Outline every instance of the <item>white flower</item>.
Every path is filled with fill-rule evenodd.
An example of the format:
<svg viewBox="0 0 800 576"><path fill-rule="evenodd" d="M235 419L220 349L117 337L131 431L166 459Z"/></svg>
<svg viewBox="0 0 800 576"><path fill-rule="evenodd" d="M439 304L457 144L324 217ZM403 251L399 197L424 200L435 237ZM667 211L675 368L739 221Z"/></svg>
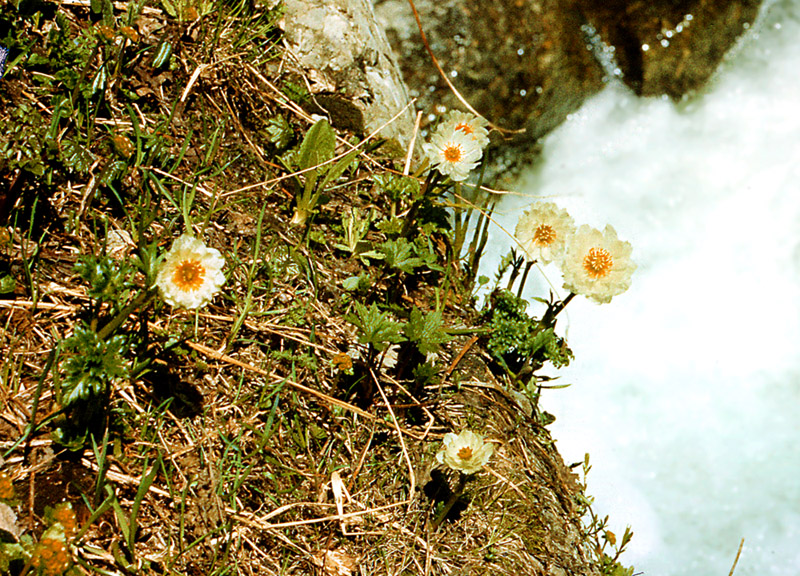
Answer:
<svg viewBox="0 0 800 576"><path fill-rule="evenodd" d="M182 234L173 244L160 267L156 281L164 300L172 306L193 309L203 306L217 293L225 281L222 271L225 261L218 250L206 247L202 241L189 234Z"/></svg>
<svg viewBox="0 0 800 576"><path fill-rule="evenodd" d="M568 213L551 202L539 202L530 206L519 219L515 231L515 236L524 252L525 260L540 262L544 264L554 261L560 261L565 250L567 238L575 231L574 221Z"/></svg>
<svg viewBox="0 0 800 576"><path fill-rule="evenodd" d="M436 456L437 461L466 474L472 474L482 469L488 462L494 450L494 444L485 442L483 437L465 429L459 434L447 433L443 440L444 447Z"/></svg>
<svg viewBox="0 0 800 576"><path fill-rule="evenodd" d="M482 150L477 140L459 130L451 130L446 133L438 131L432 135L430 143L424 145L425 151L433 166L437 168L442 175L448 175L455 181L461 181L466 179L470 171L476 167L482 155Z"/></svg>
<svg viewBox="0 0 800 576"><path fill-rule="evenodd" d="M632 247L630 243L618 240L617 234L612 226L607 225L602 233L587 225L582 225L569 241L563 267L564 287L577 294L582 295L599 303L609 303L613 297L626 291L631 283L631 277L636 267L631 258Z"/></svg>
<svg viewBox="0 0 800 576"><path fill-rule="evenodd" d="M453 110L446 115L439 127L437 131L446 134L452 131L459 131L471 136L479 145L483 149L489 142L487 126L487 121L483 118L474 115L470 113Z"/></svg>

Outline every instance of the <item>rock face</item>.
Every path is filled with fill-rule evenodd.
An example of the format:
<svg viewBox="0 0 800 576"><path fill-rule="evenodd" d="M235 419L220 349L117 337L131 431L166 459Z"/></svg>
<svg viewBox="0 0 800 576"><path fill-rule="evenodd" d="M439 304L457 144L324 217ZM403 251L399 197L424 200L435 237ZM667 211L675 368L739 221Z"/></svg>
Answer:
<svg viewBox="0 0 800 576"><path fill-rule="evenodd" d="M517 142L531 142L556 127L589 96L601 89L610 76L618 76L637 93L645 96L668 95L675 100L700 87L708 80L729 48L756 17L761 0L499 0L418 0L414 1L431 48L455 86L473 107L495 124L508 129L526 128L525 134L512 137ZM395 50L411 95L419 98L419 106L431 115L447 108L461 107L427 55L408 0L376 0L375 12Z"/></svg>
<svg viewBox="0 0 800 576"><path fill-rule="evenodd" d="M597 32L602 40L613 47L623 81L639 95L648 96L667 95L676 100L704 85L740 34L750 26L758 13L761 0L742 0L721 2L710 0L618 0L576 0L576 7L585 19Z"/></svg>
<svg viewBox="0 0 800 576"><path fill-rule="evenodd" d="M394 122L389 121L408 105L409 98L390 47L383 32L377 24L369 0L285 0L285 36L290 50L308 80L316 109L310 111L328 115L333 126L368 134L387 124L379 134L395 143L395 152L402 153L413 134L414 110L409 106Z"/></svg>
<svg viewBox="0 0 800 576"><path fill-rule="evenodd" d="M550 131L581 105L585 98L601 89L603 70L586 48L579 11L564 8L564 0L480 0L417 0L415 4L431 48L457 88L475 109L496 125L511 130L526 129L525 135L516 135L513 139L528 141L536 139ZM376 13L399 57L403 74L413 96L418 97L421 108L430 113L461 106L435 68L425 49L407 0L377 0Z"/></svg>

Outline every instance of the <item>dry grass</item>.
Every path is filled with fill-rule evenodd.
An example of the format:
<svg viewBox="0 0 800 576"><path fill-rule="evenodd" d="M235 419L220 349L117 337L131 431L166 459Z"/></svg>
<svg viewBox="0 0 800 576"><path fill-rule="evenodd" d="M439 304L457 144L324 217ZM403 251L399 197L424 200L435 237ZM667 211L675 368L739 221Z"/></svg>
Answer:
<svg viewBox="0 0 800 576"><path fill-rule="evenodd" d="M310 126L309 117L285 90L299 77L283 59L274 29L253 36L270 49L255 61L241 39L260 12L215 26L212 18L182 24L147 6L137 22L143 41L154 47L160 38L176 38L177 67L154 74L140 59L118 85L141 92L135 107L109 100L94 123L141 146L129 113L133 109L147 138L159 138L170 161L132 166L113 194L97 184L105 161L113 157L102 129L94 151L99 162L84 173L59 173L48 190L35 190L36 181L18 182L20 170L0 174L16 194L0 249L18 288L0 301L0 445L15 488L18 525L36 540L42 533L46 508L66 500L75 507L82 530L71 542L78 573L226 574L551 575L598 573L593 546L580 524L582 486L563 463L546 428L528 416L486 366L480 342L468 336L455 338L438 353L439 383L416 389L388 369L356 363L357 379L336 368L334 358L358 347L354 326L344 319L353 298L342 289L342 280L365 270L373 276L375 293L384 293L397 278L386 278L378 268L331 248L340 235L340 215L354 205L386 217L387 204L372 177L394 165L375 153L364 153L357 168L335 187L306 239L304 230L289 227L295 176L278 163L264 120L281 115L300 135ZM115 382L110 395L107 423L96 437L97 447L70 452L49 437L60 409L55 393L60 364L50 355L81 321L104 316L73 269L79 255L102 253L108 229L168 245L182 229L178 198L193 186L196 191L192 212L198 230L226 257L228 281L222 293L200 312L175 311L158 302L134 312L124 326L143 343L135 353L153 364L140 378ZM443 434L466 427L484 433L498 445L488 470L477 474L440 527L431 525L435 507L450 495L456 479L434 464ZM11 106L29 98L47 125L55 114L47 91L25 69L0 86ZM472 327L477 318L466 296L454 290L443 295L446 326ZM406 283L400 302L430 310L435 304L431 273ZM56 9L76 31L86 33L88 7L64 3ZM133 243L113 253L118 260L134 257ZM136 230L144 216L153 218L143 230ZM207 46L218 31L216 50Z"/></svg>

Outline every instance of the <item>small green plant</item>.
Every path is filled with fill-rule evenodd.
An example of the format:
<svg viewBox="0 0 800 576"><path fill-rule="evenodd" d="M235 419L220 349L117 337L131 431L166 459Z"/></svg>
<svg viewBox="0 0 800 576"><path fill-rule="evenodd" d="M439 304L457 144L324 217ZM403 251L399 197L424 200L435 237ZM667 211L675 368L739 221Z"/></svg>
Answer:
<svg viewBox="0 0 800 576"><path fill-rule="evenodd" d="M291 222L294 226L304 224L310 218L321 199L327 185L337 180L351 164L357 155L359 150L354 149L340 157L334 162L336 145L335 134L327 120L321 118L307 132L296 155L296 167L303 173L305 181L302 185L302 190L296 199L295 212Z"/></svg>
<svg viewBox="0 0 800 576"><path fill-rule="evenodd" d="M555 335L554 326L526 314L528 302L506 290L497 290L491 295L489 310L484 314L489 330L486 345L493 358L510 374L520 376L525 371L535 371L548 361L558 368L568 365L573 356L563 339ZM559 304L551 303L550 308L555 308Z"/></svg>
<svg viewBox="0 0 800 576"><path fill-rule="evenodd" d="M131 363L126 359L130 348L129 338L121 333L106 340L100 337L97 332L85 325L79 325L72 336L64 341L61 352L63 361L61 365L62 375L57 381L57 397L64 410L64 417L54 432L54 438L58 443L73 449L79 449L83 447L88 434L99 431L105 420L111 387L115 382L127 378L131 371Z"/></svg>
<svg viewBox="0 0 800 576"><path fill-rule="evenodd" d="M361 259L363 263L368 258L380 258L381 254L371 249L371 244L364 240L375 217L374 210L371 209L363 214L358 208L354 207L346 211L342 217L343 242L334 244L335 248L349 253L354 257Z"/></svg>
<svg viewBox="0 0 800 576"><path fill-rule="evenodd" d="M609 520L608 516L601 518L592 510L593 498L585 494L587 486L587 475L591 469L589 453L586 453L582 465L583 480L582 491L576 496L579 507L579 511L584 518L584 529L586 538L595 544L593 551L596 557L601 576L632 576L635 571L634 567L625 567L618 561L634 535L629 525L626 527L623 535L620 539L608 528Z"/></svg>
<svg viewBox="0 0 800 576"><path fill-rule="evenodd" d="M107 255L98 256L94 255L82 255L75 266L75 271L88 286L88 295L99 303L107 303L111 305L113 310L118 311L122 309L123 305L129 301L132 294L138 288L134 278L137 268L128 260L116 260Z"/></svg>
<svg viewBox="0 0 800 576"><path fill-rule="evenodd" d="M403 324L392 319L390 313L380 310L376 303L366 306L356 301L353 304L354 312L346 316L346 319L358 329L358 340L360 344L368 346L368 364L372 363L377 353L385 351L391 345L404 341L406 337L402 336Z"/></svg>

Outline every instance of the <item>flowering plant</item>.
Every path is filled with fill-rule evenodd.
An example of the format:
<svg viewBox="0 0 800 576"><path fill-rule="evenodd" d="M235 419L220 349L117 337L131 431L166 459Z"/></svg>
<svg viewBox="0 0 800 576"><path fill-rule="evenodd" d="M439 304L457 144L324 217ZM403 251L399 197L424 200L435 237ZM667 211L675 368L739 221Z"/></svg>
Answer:
<svg viewBox="0 0 800 576"><path fill-rule="evenodd" d="M441 133L448 133L451 131L459 131L473 138L482 150L489 142L487 124L486 120L472 114L453 110L448 113L443 120L440 129Z"/></svg>
<svg viewBox="0 0 800 576"><path fill-rule="evenodd" d="M563 263L564 287L574 293L582 295L599 303L609 303L613 296L623 293L630 287L632 275L637 265L630 259L632 248L630 243L618 239L615 229L608 224L602 232L587 225L582 225L571 240Z"/></svg>
<svg viewBox="0 0 800 576"><path fill-rule="evenodd" d="M539 202L532 205L520 216L515 231L515 237L523 251L523 258L530 263L537 262L546 263L555 262L561 267L564 279L564 288L573 293L561 304L566 304L576 293L599 303L608 303L615 296L624 292L630 287L632 274L637 267L631 259L632 247L630 243L618 239L615 229L608 224L602 232L587 225L582 225L576 230L572 217L563 209L550 202ZM512 272L512 279L517 277Z"/></svg>
<svg viewBox="0 0 800 576"><path fill-rule="evenodd" d="M488 462L494 450L494 445L486 442L483 437L466 429L457 435L453 433L447 433L443 440L443 449L435 456L438 462L467 475L473 474L483 468Z"/></svg>
<svg viewBox="0 0 800 576"><path fill-rule="evenodd" d="M164 300L174 307L181 307L189 309L195 309L206 305L219 290L226 280L222 272L225 261L218 250L206 246L200 239L188 234L183 234L176 240L165 256L157 274L156 283Z"/></svg>
<svg viewBox="0 0 800 576"><path fill-rule="evenodd" d="M483 120L473 115L459 112L451 112L439 126L431 137L430 142L424 145L427 158L439 172L457 182L465 180L471 171L475 168L482 157L484 147L488 142L488 134Z"/></svg>
<svg viewBox="0 0 800 576"><path fill-rule="evenodd" d="M537 261L545 264L553 261L557 261L563 256L567 240L575 230L574 221L568 213L551 202L540 202L530 206L520 218L515 230L515 236L524 252L524 257L530 261Z"/></svg>

